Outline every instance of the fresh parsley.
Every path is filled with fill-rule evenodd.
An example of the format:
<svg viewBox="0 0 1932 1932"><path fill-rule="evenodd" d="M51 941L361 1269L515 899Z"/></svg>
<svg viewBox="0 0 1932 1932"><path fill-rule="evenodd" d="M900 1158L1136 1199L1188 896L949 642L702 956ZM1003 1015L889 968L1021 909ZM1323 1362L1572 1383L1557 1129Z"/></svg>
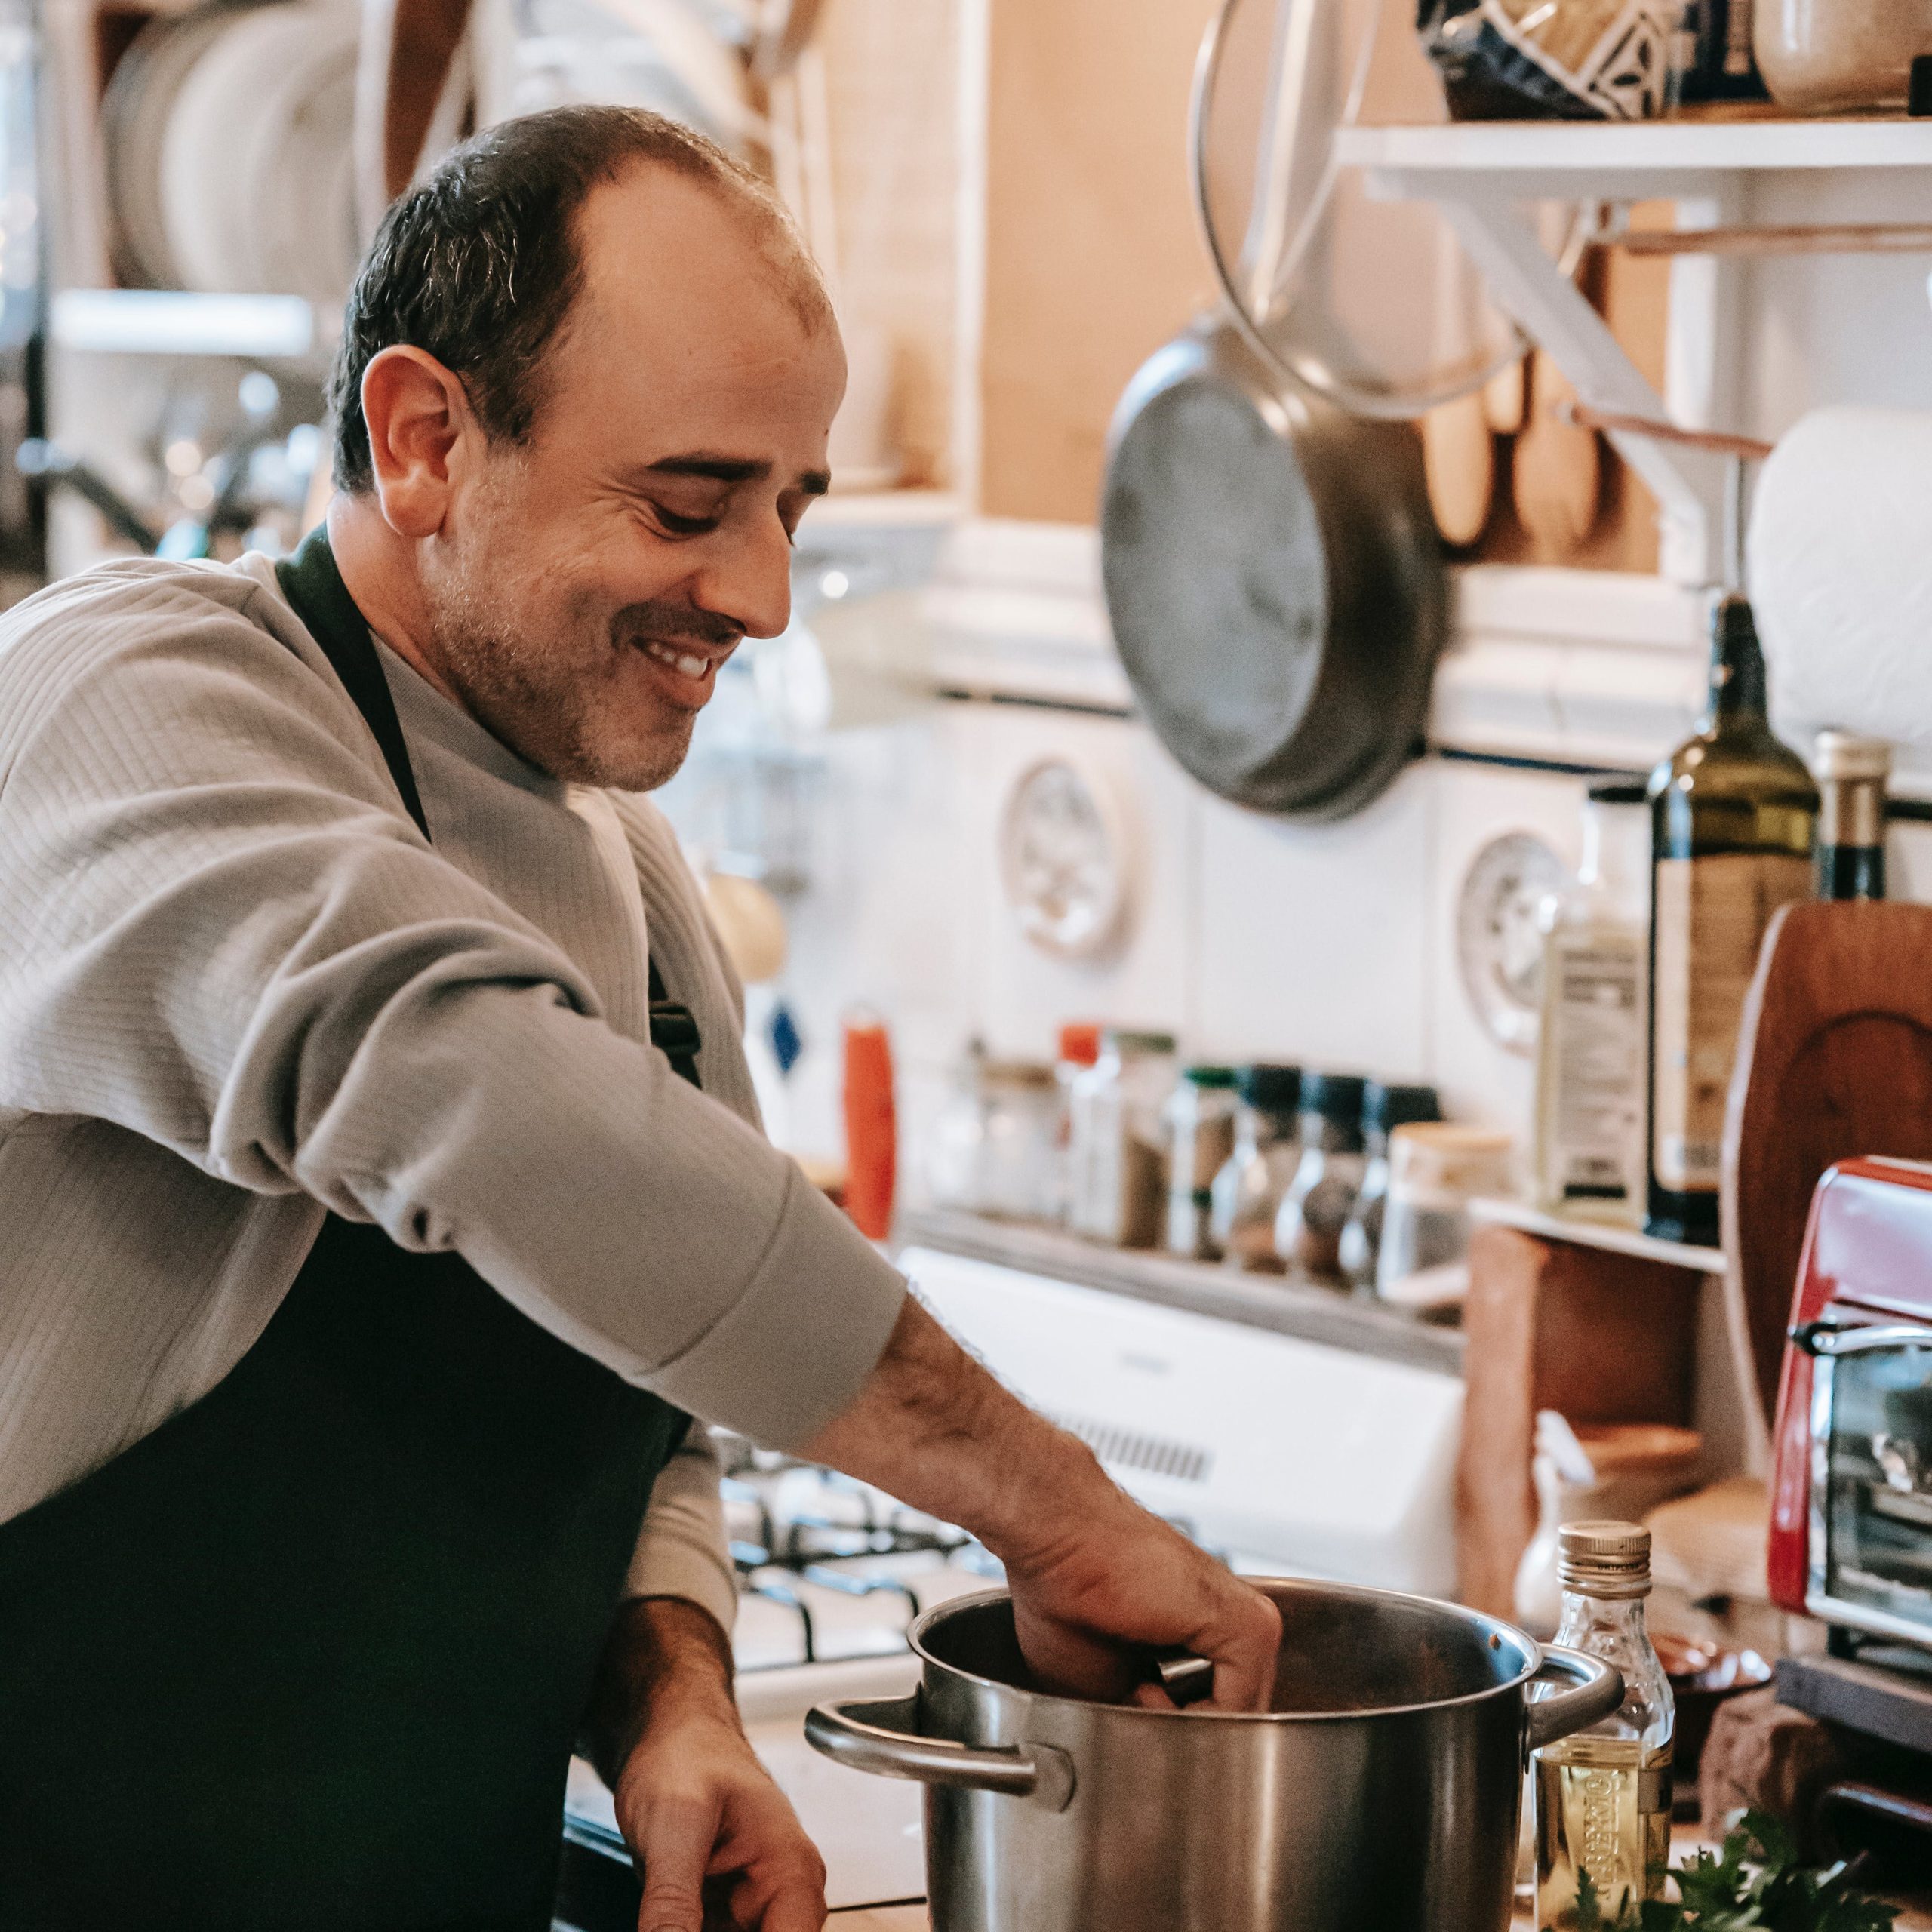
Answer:
<svg viewBox="0 0 1932 1932"><path fill-rule="evenodd" d="M1850 1888L1844 1862L1820 1870L1801 1866L1790 1833L1767 1814L1752 1811L1728 1835L1719 1854L1702 1850L1690 1863L1675 1869L1679 1896L1675 1903L1651 1900L1639 1904L1623 1894L1609 1910L1586 1873L1580 1873L1574 1903L1545 1932L1891 1932L1896 1911Z"/></svg>

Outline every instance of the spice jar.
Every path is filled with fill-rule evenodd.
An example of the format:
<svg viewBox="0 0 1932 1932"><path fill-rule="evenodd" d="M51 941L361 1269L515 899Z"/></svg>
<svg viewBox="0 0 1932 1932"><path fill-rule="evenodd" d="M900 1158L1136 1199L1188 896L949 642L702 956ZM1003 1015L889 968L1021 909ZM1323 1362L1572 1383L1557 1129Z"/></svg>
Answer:
<svg viewBox="0 0 1932 1932"><path fill-rule="evenodd" d="M1451 1306L1463 1300L1467 1287L1466 1254L1470 1232L1469 1203L1478 1197L1507 1192L1511 1138L1506 1132L1472 1125L1438 1123L1410 1123L1395 1128L1390 1137L1389 1186L1377 1278L1377 1293L1384 1299L1418 1310Z"/></svg>
<svg viewBox="0 0 1932 1932"><path fill-rule="evenodd" d="M1759 72L1773 99L1789 112L1824 114L1862 109L1905 109L1913 57L1932 51L1932 7L1924 0L1759 0L1753 14L1753 44Z"/></svg>
<svg viewBox="0 0 1932 1932"><path fill-rule="evenodd" d="M1169 1252L1192 1258L1212 1260L1220 1254L1212 1232L1212 1187L1215 1177L1234 1152L1237 1101L1235 1070L1223 1066L1196 1065L1186 1068L1167 1105L1166 1121L1168 1131L1168 1186L1165 1241Z"/></svg>
<svg viewBox="0 0 1932 1932"><path fill-rule="evenodd" d="M1226 1260L1251 1271L1279 1272L1284 1266L1274 1247L1275 1223L1281 1199L1291 1182L1300 1154L1299 1124L1301 1075L1299 1066L1255 1063L1238 1071L1235 1149L1211 1184L1211 1237Z"/></svg>
<svg viewBox="0 0 1932 1932"><path fill-rule="evenodd" d="M1109 1027L1104 1034L1097 1063L1075 1078L1071 1091L1070 1157L1072 1174L1070 1226L1080 1234L1121 1247L1150 1247L1160 1244L1165 1216L1167 1161L1161 1115L1174 1077L1176 1041L1168 1034Z"/></svg>
<svg viewBox="0 0 1932 1932"><path fill-rule="evenodd" d="M1367 1167L1362 1113L1367 1082L1358 1075L1319 1073L1305 1075L1302 1083L1302 1158L1277 1215L1275 1243L1277 1253L1291 1265L1321 1279L1339 1279L1340 1236L1357 1199Z"/></svg>
<svg viewBox="0 0 1932 1932"><path fill-rule="evenodd" d="M952 1094L934 1121L926 1174L933 1198L940 1204L998 1217L1032 1220L1053 1219L1059 1205L1059 1180L1054 1156L1060 1096L1054 1068L1036 1061L992 1060L977 1041L956 1075Z"/></svg>
<svg viewBox="0 0 1932 1932"><path fill-rule="evenodd" d="M1408 1123L1439 1121L1441 1112L1435 1090L1431 1086L1394 1084L1371 1080L1364 1097L1363 1116L1367 1162L1361 1191L1341 1236L1339 1256L1342 1272L1352 1285L1362 1290L1373 1287L1382 1235L1389 1174L1389 1137L1393 1128Z"/></svg>

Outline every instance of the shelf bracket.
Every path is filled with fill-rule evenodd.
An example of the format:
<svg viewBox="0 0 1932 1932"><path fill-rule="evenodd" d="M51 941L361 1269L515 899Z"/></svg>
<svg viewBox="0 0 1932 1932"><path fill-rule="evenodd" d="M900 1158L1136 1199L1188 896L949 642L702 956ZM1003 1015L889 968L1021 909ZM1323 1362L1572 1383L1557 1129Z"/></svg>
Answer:
<svg viewBox="0 0 1932 1932"><path fill-rule="evenodd" d="M1429 200L1452 226L1497 304L1558 364L1584 403L1607 414L1678 417L1687 406L1706 425L1717 388L1715 316L1689 331L1698 340L1680 353L1679 339L1678 279L1703 285L1695 308L1703 311L1718 299L1717 263L1709 257L1674 264L1671 409L1627 355L1602 318L1543 248L1521 203L1531 194L1546 198L1558 183L1546 179L1532 185L1512 172L1488 180L1478 171L1422 171L1372 167L1366 171L1367 192L1378 198ZM1671 580L1691 586L1712 583L1719 577L1724 466L1717 457L1614 432L1608 438L1618 454L1656 496L1662 515L1660 571ZM1694 225L1716 225L1721 197L1701 196Z"/></svg>

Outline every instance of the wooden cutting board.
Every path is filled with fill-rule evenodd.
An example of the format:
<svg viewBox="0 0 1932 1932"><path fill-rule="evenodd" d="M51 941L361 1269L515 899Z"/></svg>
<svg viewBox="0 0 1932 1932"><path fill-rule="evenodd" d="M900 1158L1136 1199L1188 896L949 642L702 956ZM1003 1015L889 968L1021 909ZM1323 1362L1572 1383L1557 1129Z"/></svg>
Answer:
<svg viewBox="0 0 1932 1932"><path fill-rule="evenodd" d="M1932 1160L1932 906L1906 903L1805 902L1780 909L1771 921L1744 1011L1725 1126L1721 1201L1734 1325L1747 1336L1765 1420L1774 1416L1787 1323L1812 1194L1823 1170L1839 1159L1873 1154Z"/></svg>

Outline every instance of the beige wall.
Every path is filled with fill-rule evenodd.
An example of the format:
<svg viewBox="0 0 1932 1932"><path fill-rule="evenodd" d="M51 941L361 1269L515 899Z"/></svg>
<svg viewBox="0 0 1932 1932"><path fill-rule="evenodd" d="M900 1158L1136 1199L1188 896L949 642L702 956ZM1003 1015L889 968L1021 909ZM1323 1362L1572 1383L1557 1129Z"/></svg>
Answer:
<svg viewBox="0 0 1932 1932"><path fill-rule="evenodd" d="M1106 421L1133 370L1205 302L1210 278L1189 214L1185 152L1187 91L1195 49L1211 8L1204 0L992 0L981 504L988 515L1086 522L1096 515Z"/></svg>

